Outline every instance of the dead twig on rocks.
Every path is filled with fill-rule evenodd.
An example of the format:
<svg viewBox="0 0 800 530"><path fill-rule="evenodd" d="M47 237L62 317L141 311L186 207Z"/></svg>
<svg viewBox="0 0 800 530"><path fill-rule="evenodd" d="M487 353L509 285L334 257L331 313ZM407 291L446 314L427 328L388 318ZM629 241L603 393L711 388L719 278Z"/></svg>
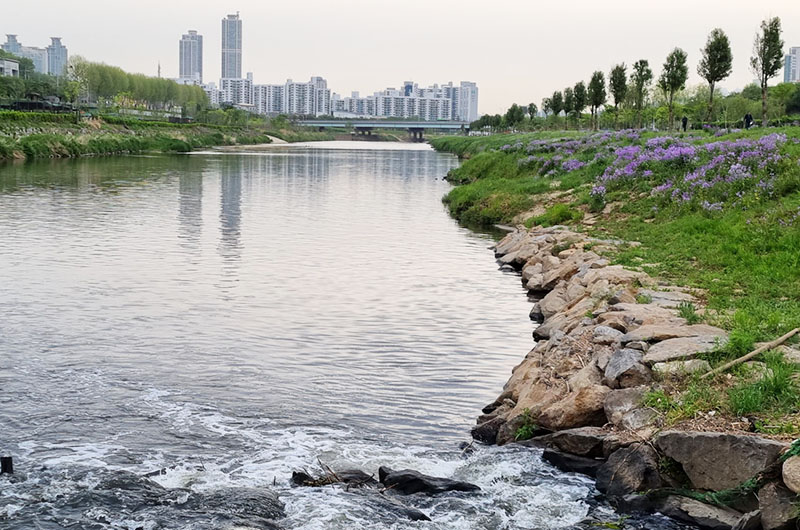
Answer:
<svg viewBox="0 0 800 530"><path fill-rule="evenodd" d="M747 361L766 351L774 348L782 344L792 337L800 332L800 328L796 328L779 338L760 347L745 355L714 369L702 375L701 379L707 378L713 375L723 372L736 365Z"/></svg>

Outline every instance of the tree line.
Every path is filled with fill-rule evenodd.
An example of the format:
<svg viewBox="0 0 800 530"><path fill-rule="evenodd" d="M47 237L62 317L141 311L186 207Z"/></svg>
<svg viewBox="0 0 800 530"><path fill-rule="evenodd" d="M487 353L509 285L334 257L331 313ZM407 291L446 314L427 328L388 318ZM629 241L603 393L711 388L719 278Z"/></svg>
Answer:
<svg viewBox="0 0 800 530"><path fill-rule="evenodd" d="M0 77L0 99L26 99L56 97L73 104L148 110L169 110L180 106L186 114L193 115L208 108L208 98L201 86L179 84L172 80L126 72L118 67L89 61L79 56L70 57L65 76L54 76L35 73L31 59L17 57L0 50L0 58L7 57L20 62L20 74L18 78Z"/></svg>
<svg viewBox="0 0 800 530"><path fill-rule="evenodd" d="M594 71L588 83L580 81L543 99L540 108L534 103L523 106L513 104L504 115L485 115L471 125L473 129L492 128L516 128L522 125L538 127L545 125L559 126L562 112L567 126L573 124L578 127L584 111L588 106L590 114L588 126L597 129L603 115L604 126L618 127L621 122L628 126L641 128L646 121L658 121L673 129L677 111L685 115L688 111L695 122L711 123L732 117L739 121L746 113L760 114L763 127L769 123L771 106L773 117L800 111L800 87L793 83L783 83L773 88L767 84L782 68L784 56L781 23L778 17L763 20L755 36L749 66L758 81L758 85L750 85L740 92L721 98L717 85L732 74L733 56L728 37L722 29L715 28L709 34L697 66L697 72L707 85L687 94L686 87L689 72L688 54L677 46L668 55L656 80L647 58L636 61L629 70L625 63L614 65L609 73L607 82L604 71ZM760 112L753 103L756 98L760 100ZM722 105L715 104L715 98L724 100ZM539 118L540 110L545 120Z"/></svg>

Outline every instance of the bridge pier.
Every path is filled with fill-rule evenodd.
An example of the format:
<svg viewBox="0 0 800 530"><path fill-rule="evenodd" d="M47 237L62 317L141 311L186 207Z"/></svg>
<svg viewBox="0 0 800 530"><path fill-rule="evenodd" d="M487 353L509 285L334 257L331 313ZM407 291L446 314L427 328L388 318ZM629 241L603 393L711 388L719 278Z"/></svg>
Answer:
<svg viewBox="0 0 800 530"><path fill-rule="evenodd" d="M419 128L409 128L409 133L412 138L414 142L420 142L424 141L423 134L423 129Z"/></svg>

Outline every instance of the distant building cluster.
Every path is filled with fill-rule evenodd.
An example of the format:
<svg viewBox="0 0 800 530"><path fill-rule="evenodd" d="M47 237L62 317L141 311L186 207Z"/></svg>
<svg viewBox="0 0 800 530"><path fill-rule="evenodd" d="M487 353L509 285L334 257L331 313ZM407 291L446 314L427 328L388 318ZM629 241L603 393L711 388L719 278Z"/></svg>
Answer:
<svg viewBox="0 0 800 530"><path fill-rule="evenodd" d="M788 54L785 56L784 69L784 82L800 82L800 47L791 47Z"/></svg>
<svg viewBox="0 0 800 530"><path fill-rule="evenodd" d="M39 47L23 46L19 41L16 34L7 34L5 43L0 46L5 51L22 58L29 58L33 63L35 72L43 74L48 74L58 76L66 75L68 61L68 50L62 43L60 37L51 37L51 44L43 48Z"/></svg>
<svg viewBox="0 0 800 530"><path fill-rule="evenodd" d="M232 105L258 114L269 115L283 114L309 116L332 115L338 117L418 118L424 120L448 120L471 121L478 119L478 86L471 82L462 82L458 87L452 83L423 88L410 81L404 83L402 89L390 88L362 98L357 92L346 98L331 93L324 78L315 76L306 82L297 82L290 79L282 84L255 84L251 72L242 77L242 20L237 12L221 20L221 77L218 84L203 82L203 37L193 30L183 35L179 43L179 83L202 85L212 105Z"/></svg>

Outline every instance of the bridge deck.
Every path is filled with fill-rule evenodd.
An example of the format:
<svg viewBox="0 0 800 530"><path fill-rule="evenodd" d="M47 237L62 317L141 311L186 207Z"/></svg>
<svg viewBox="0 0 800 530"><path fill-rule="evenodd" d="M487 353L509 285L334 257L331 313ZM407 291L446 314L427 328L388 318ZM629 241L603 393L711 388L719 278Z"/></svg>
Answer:
<svg viewBox="0 0 800 530"><path fill-rule="evenodd" d="M402 121L380 120L303 120L298 122L298 125L314 127L335 127L358 128L405 129L469 129L469 122L451 121Z"/></svg>

